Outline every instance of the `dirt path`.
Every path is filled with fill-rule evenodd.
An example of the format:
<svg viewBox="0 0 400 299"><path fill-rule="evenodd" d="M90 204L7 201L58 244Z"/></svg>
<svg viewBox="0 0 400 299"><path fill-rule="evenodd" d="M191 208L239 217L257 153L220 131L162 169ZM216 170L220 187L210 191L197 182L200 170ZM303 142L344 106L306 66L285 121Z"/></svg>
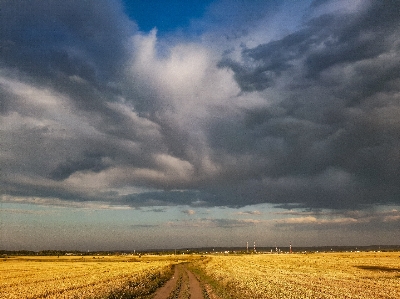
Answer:
<svg viewBox="0 0 400 299"><path fill-rule="evenodd" d="M175 270L174 275L165 285L157 290L153 298L154 299L202 299L214 298L219 299L215 295L211 294L211 290L208 286L204 286L204 290L201 284L192 272L188 270L184 264L180 264L175 266ZM202 295L204 291L206 293L206 298Z"/></svg>
<svg viewBox="0 0 400 299"><path fill-rule="evenodd" d="M203 291L199 281L197 279L191 271L186 270L189 278L189 282L190 296L191 299L203 299Z"/></svg>
<svg viewBox="0 0 400 299"><path fill-rule="evenodd" d="M175 288L177 284L177 282L179 278L180 272L180 268L179 270L178 266L175 266L175 271L173 277L162 287L157 290L155 294L154 299L167 299L168 297L172 292Z"/></svg>

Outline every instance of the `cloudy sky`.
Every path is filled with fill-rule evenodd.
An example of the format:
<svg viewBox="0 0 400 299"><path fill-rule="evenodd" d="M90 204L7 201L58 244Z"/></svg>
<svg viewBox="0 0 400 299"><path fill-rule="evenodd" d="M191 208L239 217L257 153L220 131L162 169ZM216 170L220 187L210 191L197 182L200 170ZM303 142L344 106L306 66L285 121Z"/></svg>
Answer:
<svg viewBox="0 0 400 299"><path fill-rule="evenodd" d="M28 0L0 0L0 249L67 249L90 250L177 248L205 246L244 246L255 241L260 246L293 246L400 244L400 1L394 0L267 0L162 1L150 0Z"/></svg>

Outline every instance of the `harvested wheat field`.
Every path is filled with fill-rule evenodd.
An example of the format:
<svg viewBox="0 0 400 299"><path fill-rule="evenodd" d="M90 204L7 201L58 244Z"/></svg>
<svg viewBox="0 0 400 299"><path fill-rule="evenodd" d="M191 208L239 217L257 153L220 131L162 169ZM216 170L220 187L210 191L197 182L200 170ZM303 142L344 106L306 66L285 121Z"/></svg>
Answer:
<svg viewBox="0 0 400 299"><path fill-rule="evenodd" d="M172 265L176 263L175 259L155 257L132 258L122 257L59 257L39 257L37 258L13 258L3 259L0 265L0 287L1 291L0 298L13 298L17 299L30 298L127 298L137 296L144 296L152 293L172 276Z"/></svg>
<svg viewBox="0 0 400 299"><path fill-rule="evenodd" d="M339 298L400 298L400 253L360 253L354 253L326 253L304 254L265 254L234 256L217 256L196 263L197 268L212 281L218 282L219 293L227 298Z"/></svg>
<svg viewBox="0 0 400 299"><path fill-rule="evenodd" d="M155 298L159 299L180 298L208 298L217 299L242 298L400 298L400 253L370 252L372 253L326 253L304 254L271 254L187 256L183 258L179 256L115 257L51 257L24 257L2 259L0 263L0 298L90 298L94 299L135 298Z"/></svg>

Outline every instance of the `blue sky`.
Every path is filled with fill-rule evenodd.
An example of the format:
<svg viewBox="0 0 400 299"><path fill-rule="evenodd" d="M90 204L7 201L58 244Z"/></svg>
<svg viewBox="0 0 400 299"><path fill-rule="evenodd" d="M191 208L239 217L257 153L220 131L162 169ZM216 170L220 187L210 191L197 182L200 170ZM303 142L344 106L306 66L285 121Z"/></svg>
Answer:
<svg viewBox="0 0 400 299"><path fill-rule="evenodd" d="M134 0L124 0L123 2L124 10L132 20L133 20L137 23L139 30L147 32L155 28L157 28L159 34L163 34L180 29L184 29L191 25L191 21L194 19L200 19L205 13L208 7L212 2L211 0L205 1L160 1L152 0L148 1Z"/></svg>
<svg viewBox="0 0 400 299"><path fill-rule="evenodd" d="M203 246L244 246L255 241L261 246L286 246L291 241L294 246L397 244L400 221L400 137L399 75L400 5L397 1L360 0L256 1L130 1L126 0L50 1L11 1L5 0L0 13L0 67L0 227L0 249L57 249L100 250L198 247Z"/></svg>

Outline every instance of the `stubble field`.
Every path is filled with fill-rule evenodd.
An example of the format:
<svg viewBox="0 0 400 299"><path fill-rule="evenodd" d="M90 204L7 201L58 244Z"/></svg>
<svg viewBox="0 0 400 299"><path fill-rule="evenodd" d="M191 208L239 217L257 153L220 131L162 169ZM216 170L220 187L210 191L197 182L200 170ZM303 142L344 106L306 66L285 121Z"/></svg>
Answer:
<svg viewBox="0 0 400 299"><path fill-rule="evenodd" d="M400 298L400 253L360 253L334 253L262 255L247 255L235 257L225 256L214 257L195 264L211 281L217 281L221 296L236 298L314 298Z"/></svg>
<svg viewBox="0 0 400 299"><path fill-rule="evenodd" d="M221 255L165 256L119 257L22 257L13 257L0 260L0 298L108 298L152 298L157 290L174 275L174 265L180 264L179 269L190 275L194 273L203 290L203 297L220 299L235 298L247 299L264 298L400 298L400 252L354 252L350 253L278 254ZM186 288L178 298L191 298L190 284L179 288Z"/></svg>
<svg viewBox="0 0 400 299"><path fill-rule="evenodd" d="M0 298L14 299L43 298L119 298L130 296L145 296L153 292L170 278L172 271L172 265L176 263L174 259L157 257L136 258L122 257L109 257L104 257L35 257L13 258L3 259L0 265Z"/></svg>

